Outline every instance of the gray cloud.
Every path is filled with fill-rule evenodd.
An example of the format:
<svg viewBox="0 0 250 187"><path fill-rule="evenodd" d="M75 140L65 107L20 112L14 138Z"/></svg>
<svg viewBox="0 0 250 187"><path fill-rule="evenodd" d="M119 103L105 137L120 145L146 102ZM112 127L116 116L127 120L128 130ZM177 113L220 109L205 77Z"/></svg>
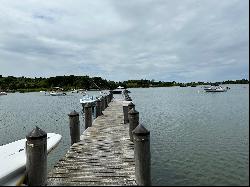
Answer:
<svg viewBox="0 0 250 187"><path fill-rule="evenodd" d="M167 0L134 0L124 1L108 0L82 1L78 0L70 1L63 0L59 1L15 0L2 0L0 7L0 74L4 75L27 76L44 76L67 75L71 74L80 75L100 76L112 80L139 79L143 78L170 81L215 81L219 80L249 78L249 73L249 17L249 2L245 0L185 0L181 1Z"/></svg>

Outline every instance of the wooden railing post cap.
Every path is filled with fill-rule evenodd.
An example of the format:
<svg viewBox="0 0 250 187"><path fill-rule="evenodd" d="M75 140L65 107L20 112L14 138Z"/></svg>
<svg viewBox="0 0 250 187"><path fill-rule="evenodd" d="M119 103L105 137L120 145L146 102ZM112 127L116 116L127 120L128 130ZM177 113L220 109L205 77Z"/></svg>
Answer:
<svg viewBox="0 0 250 187"><path fill-rule="evenodd" d="M133 107L135 106L133 102L131 102L127 105Z"/></svg>
<svg viewBox="0 0 250 187"><path fill-rule="evenodd" d="M136 108L132 108L128 113L128 114L133 115L139 114L139 112L134 109Z"/></svg>
<svg viewBox="0 0 250 187"><path fill-rule="evenodd" d="M87 102L89 103L86 103L85 108L88 108L92 106L91 103Z"/></svg>
<svg viewBox="0 0 250 187"><path fill-rule="evenodd" d="M36 125L36 128L35 128L29 133L28 134L26 137L28 141L29 140L40 139L47 138L47 133L38 127Z"/></svg>
<svg viewBox="0 0 250 187"><path fill-rule="evenodd" d="M67 115L70 117L80 116L79 115L79 113L74 110L75 111L73 111L69 114Z"/></svg>
<svg viewBox="0 0 250 187"><path fill-rule="evenodd" d="M139 124L132 132L134 135L139 136L145 136L150 135L150 131L149 131L141 124Z"/></svg>

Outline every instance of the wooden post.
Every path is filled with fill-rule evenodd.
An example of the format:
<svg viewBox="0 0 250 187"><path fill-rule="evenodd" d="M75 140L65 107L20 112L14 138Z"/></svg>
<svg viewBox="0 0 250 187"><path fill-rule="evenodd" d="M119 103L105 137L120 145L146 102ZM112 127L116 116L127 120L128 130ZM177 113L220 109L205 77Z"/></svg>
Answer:
<svg viewBox="0 0 250 187"><path fill-rule="evenodd" d="M132 100L130 96L128 96L127 99L127 101L132 101Z"/></svg>
<svg viewBox="0 0 250 187"><path fill-rule="evenodd" d="M107 105L111 102L109 101L110 99L109 100L109 95L105 96L107 97Z"/></svg>
<svg viewBox="0 0 250 187"><path fill-rule="evenodd" d="M107 95L103 98L105 98L105 108L109 107L108 106L108 99Z"/></svg>
<svg viewBox="0 0 250 187"><path fill-rule="evenodd" d="M85 112L85 130L89 127L93 126L92 125L92 107L91 103L87 103L84 108Z"/></svg>
<svg viewBox="0 0 250 187"><path fill-rule="evenodd" d="M84 105L86 104L82 103L81 102L82 107L82 111L84 114L85 110L84 112Z"/></svg>
<svg viewBox="0 0 250 187"><path fill-rule="evenodd" d="M109 99L109 104L111 101L111 93L109 91L108 97Z"/></svg>
<svg viewBox="0 0 250 187"><path fill-rule="evenodd" d="M103 95L101 99L102 103L102 111L106 110L105 109L105 100Z"/></svg>
<svg viewBox="0 0 250 187"><path fill-rule="evenodd" d="M75 143L80 141L80 127L79 116L79 112L78 114L75 110L73 111L69 114L68 113L69 119L70 132L71 140L71 145L73 145Z"/></svg>
<svg viewBox="0 0 250 187"><path fill-rule="evenodd" d="M101 106L101 100L99 99L97 99L96 104L96 118L101 115L102 115Z"/></svg>
<svg viewBox="0 0 250 187"><path fill-rule="evenodd" d="M107 109L106 108L106 105L105 96L103 96L103 110Z"/></svg>
<svg viewBox="0 0 250 187"><path fill-rule="evenodd" d="M132 132L139 124L139 112L134 109L136 108L132 108L128 113L129 123L129 132L130 140L133 141L133 136Z"/></svg>
<svg viewBox="0 0 250 187"><path fill-rule="evenodd" d="M109 98L107 94L106 97L106 101L108 107L109 102Z"/></svg>
<svg viewBox="0 0 250 187"><path fill-rule="evenodd" d="M98 99L100 102L100 106L101 116L102 114L102 98L100 97L102 97L101 95Z"/></svg>
<svg viewBox="0 0 250 187"><path fill-rule="evenodd" d="M130 102L128 105L128 112L133 108L135 108L135 106L133 102Z"/></svg>
<svg viewBox="0 0 250 187"><path fill-rule="evenodd" d="M26 142L26 169L27 185L30 186L46 186L47 184L47 133L42 130L38 127L36 126L26 137L27 141Z"/></svg>
<svg viewBox="0 0 250 187"><path fill-rule="evenodd" d="M112 101L113 97L112 92L110 92L110 103Z"/></svg>
<svg viewBox="0 0 250 187"><path fill-rule="evenodd" d="M123 110L124 120L124 124L128 123L129 122L128 115L128 105L127 104L123 104Z"/></svg>
<svg viewBox="0 0 250 187"><path fill-rule="evenodd" d="M111 96L111 102L113 98L113 91L111 90L109 91Z"/></svg>
<svg viewBox="0 0 250 187"><path fill-rule="evenodd" d="M111 101L110 93L107 95L108 99L108 103L112 102Z"/></svg>
<svg viewBox="0 0 250 187"><path fill-rule="evenodd" d="M140 124L133 130L134 147L135 163L135 167L136 181L137 185L142 186L150 186L151 184L151 162L150 143L150 133L144 126Z"/></svg>
<svg viewBox="0 0 250 187"><path fill-rule="evenodd" d="M129 96L125 95L125 101L128 101Z"/></svg>
<svg viewBox="0 0 250 187"><path fill-rule="evenodd" d="M128 94L124 89L123 92L122 92L124 96L128 96Z"/></svg>
<svg viewBox="0 0 250 187"><path fill-rule="evenodd" d="M94 116L95 114L95 103L91 103L92 113Z"/></svg>

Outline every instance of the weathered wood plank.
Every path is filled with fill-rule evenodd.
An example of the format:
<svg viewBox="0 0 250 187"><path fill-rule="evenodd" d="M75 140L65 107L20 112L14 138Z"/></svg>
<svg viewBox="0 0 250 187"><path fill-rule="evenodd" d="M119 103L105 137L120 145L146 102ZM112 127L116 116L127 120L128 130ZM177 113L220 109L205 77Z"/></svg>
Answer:
<svg viewBox="0 0 250 187"><path fill-rule="evenodd" d="M80 136L81 141L72 145L64 157L60 159L53 169L48 175L48 185L77 186L105 186L103 185L113 186L136 185L135 178L134 146L129 137L129 129L128 124L123 124L123 109L121 101L114 101L108 104L110 105L103 112L103 114L94 120L92 126L85 130L81 137Z"/></svg>

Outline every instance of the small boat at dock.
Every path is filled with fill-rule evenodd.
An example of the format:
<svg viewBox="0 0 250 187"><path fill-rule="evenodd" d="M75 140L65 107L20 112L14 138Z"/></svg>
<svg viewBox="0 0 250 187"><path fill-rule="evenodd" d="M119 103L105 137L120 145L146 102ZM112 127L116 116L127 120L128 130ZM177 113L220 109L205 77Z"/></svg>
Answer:
<svg viewBox="0 0 250 187"><path fill-rule="evenodd" d="M7 95L7 93L5 92L0 92L0 95Z"/></svg>
<svg viewBox="0 0 250 187"><path fill-rule="evenodd" d="M125 87L119 86L118 85L117 89L113 90L112 93L115 94L122 94L125 89L123 88Z"/></svg>
<svg viewBox="0 0 250 187"><path fill-rule="evenodd" d="M0 185L3 186L20 186L25 178L26 155L25 148L26 142L26 138L19 140L0 146L0 163L1 167L0 172ZM58 145L61 140L62 136L60 134L52 133L47 133L47 153L49 153Z"/></svg>
<svg viewBox="0 0 250 187"><path fill-rule="evenodd" d="M130 93L130 91L121 86L118 86L117 89L113 90L112 91L113 94L124 94L126 91L126 93Z"/></svg>
<svg viewBox="0 0 250 187"><path fill-rule="evenodd" d="M49 95L54 96L63 96L67 95L66 92L63 92L64 89L59 87L53 87L52 91L49 92Z"/></svg>
<svg viewBox="0 0 250 187"><path fill-rule="evenodd" d="M97 97L93 96L89 96L88 94L86 95L84 95L80 100L80 105L81 103L83 107L88 103L92 103L94 106L94 104L97 100Z"/></svg>

